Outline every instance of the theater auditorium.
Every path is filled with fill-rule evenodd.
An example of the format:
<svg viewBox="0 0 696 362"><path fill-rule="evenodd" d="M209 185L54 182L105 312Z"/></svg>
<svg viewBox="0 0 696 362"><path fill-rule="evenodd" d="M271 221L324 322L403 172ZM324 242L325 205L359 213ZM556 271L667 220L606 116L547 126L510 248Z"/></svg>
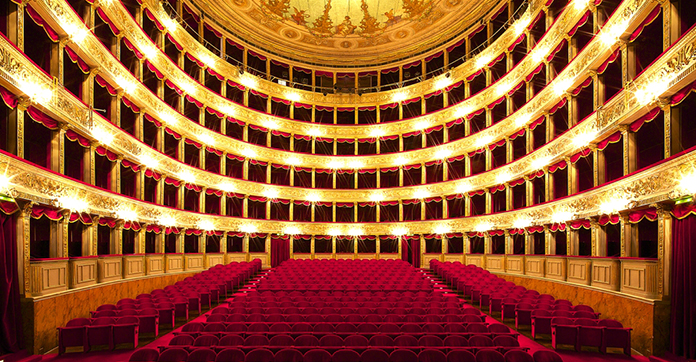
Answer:
<svg viewBox="0 0 696 362"><path fill-rule="evenodd" d="M686 362L696 358L696 235L696 99L696 0L0 0L0 362Z"/></svg>

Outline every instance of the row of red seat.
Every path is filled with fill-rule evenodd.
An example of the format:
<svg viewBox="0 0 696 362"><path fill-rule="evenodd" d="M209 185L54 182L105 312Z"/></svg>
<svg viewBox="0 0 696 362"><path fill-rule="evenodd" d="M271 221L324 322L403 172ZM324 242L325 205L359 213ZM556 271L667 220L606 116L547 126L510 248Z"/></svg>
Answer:
<svg viewBox="0 0 696 362"><path fill-rule="evenodd" d="M417 353L410 349L397 349L389 353L382 349L367 349L361 352L351 349L339 349L332 353L324 349L311 349L303 353L295 348L285 348L276 352L263 348L258 348L247 352L237 348L228 348L218 351L208 348L202 348L196 349L191 352L183 348L172 348L164 351L160 354L156 349L142 349L135 352L131 357L130 362L166 362L170 361L195 362L231 362L326 362L563 362L559 355L551 351L537 351L533 355L521 350L510 350L503 354L498 351L490 349L483 349L479 351L472 351L465 349L453 349L447 352L437 349L424 349Z"/></svg>
<svg viewBox="0 0 696 362"><path fill-rule="evenodd" d="M367 323L377 324L388 323L400 324L405 323L458 323L463 322L468 323L483 320L480 311L472 308L462 309L460 314L429 314L423 315L411 314L407 315L401 314L348 314L344 315L338 314L275 314L243 314L235 313L225 314L221 313L213 314L207 317L207 322L239 322L254 323L258 322L273 323L300 323L304 322L309 323L352 323L356 324Z"/></svg>
<svg viewBox="0 0 696 362"><path fill-rule="evenodd" d="M598 319L600 314L595 312L590 306L582 305L573 306L572 302L565 300L556 300L551 296L538 293L502 279L481 268L471 265L464 265L458 262L440 262L433 259L430 264L434 271L458 290L463 292L483 307L488 306L491 312L500 311L502 320L514 318L516 328L531 326L533 339L542 334L551 334L553 348L560 344L571 344L579 351L582 346L598 347L603 354L609 346L621 348L630 356L630 336L631 328L624 328L620 322L609 319Z"/></svg>
<svg viewBox="0 0 696 362"><path fill-rule="evenodd" d="M184 310L187 320L189 309L201 310L201 296L206 295L208 304L212 301L209 297L215 295L212 290L219 291L221 286L226 289L228 281L237 280L240 275L251 276L261 268L261 261L257 260L247 263L236 263L225 265L220 265L179 282L174 286L169 286L161 291L153 291L150 298L141 295L137 300L128 298L118 301L117 305L109 304L100 306L90 314L99 316L95 318L77 318L69 321L66 326L58 328L59 338L59 354L63 354L67 347L83 347L83 351L89 351L93 346L104 345L112 348L123 340L133 344L136 348L139 334L151 333L158 336L160 324L170 324L174 329L175 323L175 312ZM168 299L163 297L158 299L164 301L159 303L154 302L156 295L169 295ZM112 314L114 316L100 316ZM199 289L200 293L194 294ZM205 280L205 284L200 283Z"/></svg>
<svg viewBox="0 0 696 362"><path fill-rule="evenodd" d="M470 323L449 323L445 324L435 323L407 323L401 324L385 323L380 325L369 323L356 324L348 323L331 324L327 323L298 323L294 324L284 323L267 324L263 323L232 323L212 322L208 323L192 322L185 325L180 331L174 332L176 334L209 334L213 333L232 334L244 334L248 335L259 334L281 334L285 333L306 334L354 334L359 333L364 335L385 334L392 334L396 335L403 334L435 334L444 335L458 333L483 333L510 334L513 332L508 327L500 323L489 324L480 322Z"/></svg>
<svg viewBox="0 0 696 362"><path fill-rule="evenodd" d="M272 349L291 347L303 349L312 347L339 348L348 347L358 349L377 347L384 349L393 348L416 348L429 347L458 348L462 347L483 348L521 348L515 335L509 334L496 335L492 334L470 333L472 334L439 336L430 334L415 335L401 335L393 336L381 334L373 335L368 339L365 335L357 334L342 335L334 334L327 334L320 337L310 334L301 334L294 336L283 334L274 335L270 338L266 335L250 335L245 338L239 335L229 335L203 334L196 336L185 334L174 336L167 346L160 346L161 350L173 347L195 348L199 347L224 348L231 346L242 348L255 348L261 346Z"/></svg>

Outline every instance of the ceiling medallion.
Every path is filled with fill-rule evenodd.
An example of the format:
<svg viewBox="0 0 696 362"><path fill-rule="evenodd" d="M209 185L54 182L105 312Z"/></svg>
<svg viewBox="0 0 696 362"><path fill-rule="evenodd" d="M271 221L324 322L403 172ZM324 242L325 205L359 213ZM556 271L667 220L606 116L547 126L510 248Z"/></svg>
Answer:
<svg viewBox="0 0 696 362"><path fill-rule="evenodd" d="M304 28L316 38L343 37L358 36L364 38L370 38L383 34L385 30L395 25L407 22L421 22L433 14L435 0L361 0L358 8L355 0L260 0L261 11L269 20L281 22L289 22ZM346 48L342 41L339 46Z"/></svg>

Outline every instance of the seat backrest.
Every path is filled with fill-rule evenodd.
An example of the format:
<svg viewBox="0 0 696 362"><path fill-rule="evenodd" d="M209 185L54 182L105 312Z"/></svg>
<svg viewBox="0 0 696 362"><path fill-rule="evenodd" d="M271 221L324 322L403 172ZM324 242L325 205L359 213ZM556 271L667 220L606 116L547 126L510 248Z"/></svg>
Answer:
<svg viewBox="0 0 696 362"><path fill-rule="evenodd" d="M220 362L239 361L239 362L244 361L245 356L244 352L240 349L236 348L227 348L217 353L216 362Z"/></svg>
<svg viewBox="0 0 696 362"><path fill-rule="evenodd" d="M299 350L291 348L286 348L276 352L274 358L274 362L303 362L303 355Z"/></svg>
<svg viewBox="0 0 696 362"><path fill-rule="evenodd" d="M188 335L178 335L171 339L169 343L169 346L192 346L194 342L194 338L192 336Z"/></svg>
<svg viewBox="0 0 696 362"><path fill-rule="evenodd" d="M314 349L307 351L304 355L304 362L330 362L331 360L331 355L328 351L321 349Z"/></svg>
<svg viewBox="0 0 696 362"><path fill-rule="evenodd" d="M586 318L576 318L575 320L575 324L577 325L584 326L597 326L598 320Z"/></svg>
<svg viewBox="0 0 696 362"><path fill-rule="evenodd" d="M494 345L492 339L486 336L480 335L474 335L469 338L469 346L476 347L493 347Z"/></svg>
<svg viewBox="0 0 696 362"><path fill-rule="evenodd" d="M390 354L389 358L389 362L419 362L418 355L413 351L409 349L396 349Z"/></svg>
<svg viewBox="0 0 696 362"><path fill-rule="evenodd" d="M426 335L421 337L418 341L418 345L420 346L427 347L436 347L443 346L443 341L439 337L432 335Z"/></svg>
<svg viewBox="0 0 696 362"><path fill-rule="evenodd" d="M244 343L244 338L238 335L225 335L219 340L218 345L221 346L242 346Z"/></svg>
<svg viewBox="0 0 696 362"><path fill-rule="evenodd" d="M90 325L91 323L90 319L86 318L76 318L67 322L66 327L74 327Z"/></svg>
<svg viewBox="0 0 696 362"><path fill-rule="evenodd" d="M515 337L509 336L498 336L492 339L495 346L504 347L519 347L519 343L517 339Z"/></svg>
<svg viewBox="0 0 696 362"><path fill-rule="evenodd" d="M474 354L467 350L455 349L450 351L447 355L447 362L476 362L476 358Z"/></svg>
<svg viewBox="0 0 696 362"><path fill-rule="evenodd" d="M418 345L418 341L414 336L408 335L403 335L396 337L394 340L394 346L416 346Z"/></svg>
<svg viewBox="0 0 696 362"><path fill-rule="evenodd" d="M391 337L384 335L376 335L372 337L371 337L369 341L369 346L392 346L394 345L394 341ZM363 336L348 336L344 341L347 347L354 346L348 343L350 338L357 337L361 337L364 339L366 338Z"/></svg>
<svg viewBox="0 0 696 362"><path fill-rule="evenodd" d="M356 351L349 349L343 349L336 351L332 356L332 362L356 362L360 360L360 356Z"/></svg>
<svg viewBox="0 0 696 362"><path fill-rule="evenodd" d="M189 353L185 349L181 348L168 348L159 355L158 362L183 362L187 361Z"/></svg>
<svg viewBox="0 0 696 362"><path fill-rule="evenodd" d="M274 359L274 354L270 350L263 348L258 348L252 350L247 353L245 358L245 362L272 362Z"/></svg>
<svg viewBox="0 0 696 362"><path fill-rule="evenodd" d="M292 346L294 343L294 338L293 338L289 335L281 334L277 334L279 335L274 335L269 341L269 346Z"/></svg>
<svg viewBox="0 0 696 362"><path fill-rule="evenodd" d="M457 335L450 335L445 338L443 342L443 345L449 347L465 347L469 346L468 341L465 337Z"/></svg>
<svg viewBox="0 0 696 362"><path fill-rule="evenodd" d="M245 338L244 345L247 346L265 346L269 345L269 341L267 337L264 335L252 335Z"/></svg>
<svg viewBox="0 0 696 362"><path fill-rule="evenodd" d="M389 354L383 350L379 349L368 349L363 352L360 357L360 362L384 362L389 360Z"/></svg>
<svg viewBox="0 0 696 362"><path fill-rule="evenodd" d="M418 360L421 362L446 362L447 358L446 354L440 350L436 349L423 349L418 355Z"/></svg>
<svg viewBox="0 0 696 362"><path fill-rule="evenodd" d="M319 343L320 346L331 347L339 347L344 345L344 342L342 338L337 335L332 334L330 335L325 335L320 338Z"/></svg>
<svg viewBox="0 0 696 362"><path fill-rule="evenodd" d="M96 318L92 320L91 325L94 326L100 326L111 325L115 324L115 318L109 317L99 317L101 318Z"/></svg>
<svg viewBox="0 0 696 362"><path fill-rule="evenodd" d="M198 332L203 331L205 327L203 323L195 322L190 322L188 323L182 327L182 332Z"/></svg>
<svg viewBox="0 0 696 362"><path fill-rule="evenodd" d="M575 324L573 319L564 317L553 317L551 320L551 324L554 325L573 325Z"/></svg>
<svg viewBox="0 0 696 362"><path fill-rule="evenodd" d="M159 356L159 352L155 349L149 348L142 348L135 351L129 358L129 362L156 362Z"/></svg>
<svg viewBox="0 0 696 362"><path fill-rule="evenodd" d="M214 346L218 344L220 339L216 336L212 335L203 335L196 338L193 345L196 346Z"/></svg>
<svg viewBox="0 0 696 362"><path fill-rule="evenodd" d="M214 350L207 348L197 348L190 353L187 359L187 362L214 362L216 359L216 353Z"/></svg>
<svg viewBox="0 0 696 362"><path fill-rule="evenodd" d="M317 337L312 335L301 335L295 338L295 346L310 347L318 346L319 345L319 341Z"/></svg>
<svg viewBox="0 0 696 362"><path fill-rule="evenodd" d="M504 354L505 360L505 362L534 362L533 356L524 351L518 350L510 350Z"/></svg>
<svg viewBox="0 0 696 362"><path fill-rule="evenodd" d="M489 349L484 349L478 351L476 355L476 362L505 362L504 356L499 352L495 350Z"/></svg>
<svg viewBox="0 0 696 362"><path fill-rule="evenodd" d="M557 353L550 350L540 350L535 352L534 352L533 356L534 360L534 362L562 362L563 360L560 355L557 354Z"/></svg>

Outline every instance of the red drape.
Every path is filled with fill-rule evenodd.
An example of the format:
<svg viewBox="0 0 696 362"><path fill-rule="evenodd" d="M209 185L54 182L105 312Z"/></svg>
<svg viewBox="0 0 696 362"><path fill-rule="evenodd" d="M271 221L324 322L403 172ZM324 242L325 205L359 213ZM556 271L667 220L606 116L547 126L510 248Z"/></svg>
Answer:
<svg viewBox="0 0 696 362"><path fill-rule="evenodd" d="M271 267L275 267L279 265L284 261L290 259L290 242L288 238L272 237L271 240Z"/></svg>
<svg viewBox="0 0 696 362"><path fill-rule="evenodd" d="M420 245L421 241L420 237L413 237L410 241L411 249L412 265L416 268L420 268L420 253L421 247Z"/></svg>
<svg viewBox="0 0 696 362"><path fill-rule="evenodd" d="M0 355L14 352L18 352L21 348L22 338L22 332L18 273L16 241L16 219L14 215L8 215L0 212L0 270L3 270L0 274L0 317L2 321L0 323Z"/></svg>
<svg viewBox="0 0 696 362"><path fill-rule="evenodd" d="M696 287L696 266L693 262L696 258L696 216L691 215L682 219L675 218L673 222L672 241L673 247L672 251L671 302L670 347L670 351L675 354L690 359L696 358L696 343L693 343L696 338Z"/></svg>

